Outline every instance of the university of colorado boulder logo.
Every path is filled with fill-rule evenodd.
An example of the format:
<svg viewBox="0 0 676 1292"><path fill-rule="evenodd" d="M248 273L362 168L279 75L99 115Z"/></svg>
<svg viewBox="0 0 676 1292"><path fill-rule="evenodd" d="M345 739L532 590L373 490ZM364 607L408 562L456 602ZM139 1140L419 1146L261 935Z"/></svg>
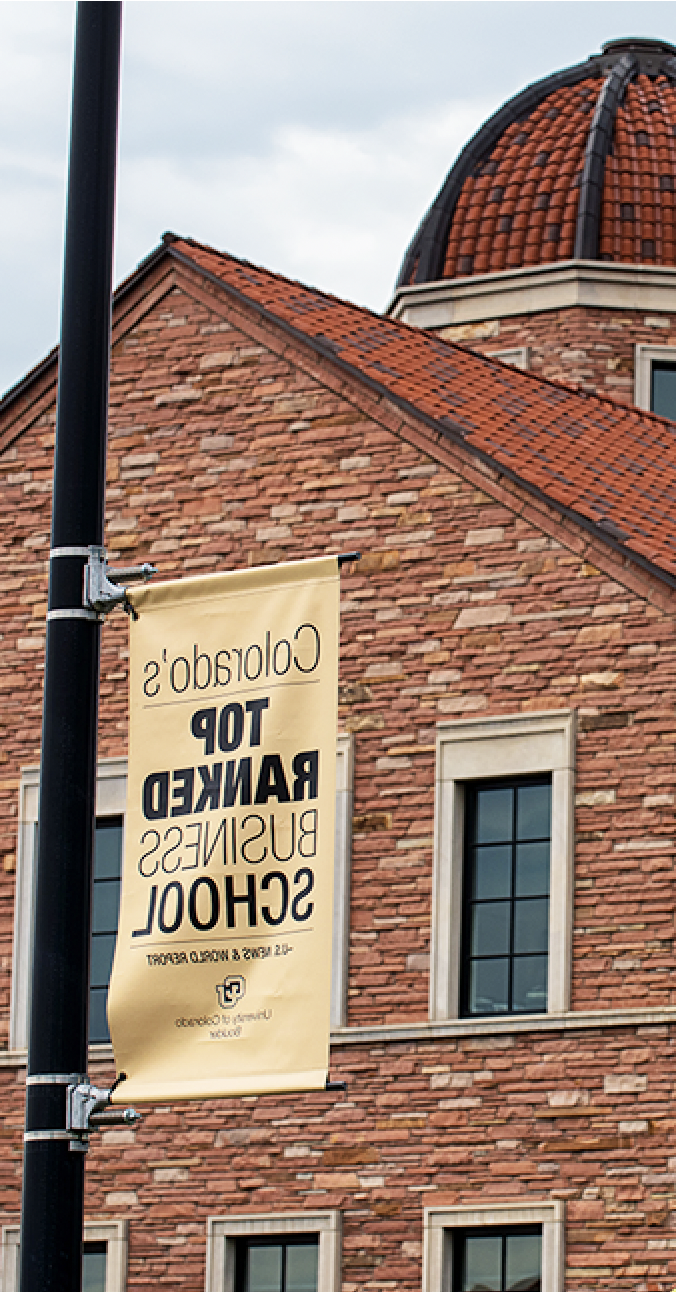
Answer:
<svg viewBox="0 0 676 1292"><path fill-rule="evenodd" d="M245 994L246 985L244 977L240 976L228 976L220 983L216 985L216 990L219 1006L223 1009L231 1009L235 1007Z"/></svg>

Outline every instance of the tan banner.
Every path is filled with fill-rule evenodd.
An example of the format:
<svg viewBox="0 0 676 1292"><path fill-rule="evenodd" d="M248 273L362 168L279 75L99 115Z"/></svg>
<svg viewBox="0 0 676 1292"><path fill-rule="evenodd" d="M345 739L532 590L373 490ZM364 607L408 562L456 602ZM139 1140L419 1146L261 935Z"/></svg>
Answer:
<svg viewBox="0 0 676 1292"><path fill-rule="evenodd" d="M130 593L138 618L131 626L129 783L121 909L108 1012L117 1068L129 1077L116 1093L119 1101L152 1101L323 1088L328 1068L337 712L339 577L336 557L149 586Z"/></svg>

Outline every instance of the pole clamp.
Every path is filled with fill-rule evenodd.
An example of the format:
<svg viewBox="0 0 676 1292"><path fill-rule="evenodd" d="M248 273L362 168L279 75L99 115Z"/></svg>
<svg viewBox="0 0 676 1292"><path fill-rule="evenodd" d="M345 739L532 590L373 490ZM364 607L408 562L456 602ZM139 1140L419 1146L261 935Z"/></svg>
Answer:
<svg viewBox="0 0 676 1292"><path fill-rule="evenodd" d="M127 588L122 585L132 581L147 581L157 572L156 568L148 563L117 569L110 568L107 564L106 552L104 547L93 545L88 548L88 561L84 571L83 608L95 611L101 619L117 606L122 606L134 619L138 617L127 597Z"/></svg>
<svg viewBox="0 0 676 1292"><path fill-rule="evenodd" d="M77 1084L68 1084L66 1095L66 1129L70 1134L69 1151L86 1152L89 1146L89 1133L94 1130L102 1130L112 1126L135 1126L141 1119L141 1114L131 1107L123 1108L114 1108L110 1106L110 1101L115 1085L109 1089L96 1087L86 1080Z"/></svg>

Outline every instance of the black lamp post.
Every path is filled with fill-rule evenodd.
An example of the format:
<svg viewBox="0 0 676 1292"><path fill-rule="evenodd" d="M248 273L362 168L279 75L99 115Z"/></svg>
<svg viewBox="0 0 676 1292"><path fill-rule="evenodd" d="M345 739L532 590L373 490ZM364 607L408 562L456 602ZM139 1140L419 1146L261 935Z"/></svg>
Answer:
<svg viewBox="0 0 676 1292"><path fill-rule="evenodd" d="M20 1267L20 1292L78 1292L81 1286L84 1165L82 1146L66 1127L66 1088L86 1078L87 1058L92 853L94 840L100 625L98 614L83 603L83 579L92 546L101 548L103 535L121 4L91 0L77 5L77 16L66 227L47 626L36 897L33 938L32 999L27 1077Z"/></svg>

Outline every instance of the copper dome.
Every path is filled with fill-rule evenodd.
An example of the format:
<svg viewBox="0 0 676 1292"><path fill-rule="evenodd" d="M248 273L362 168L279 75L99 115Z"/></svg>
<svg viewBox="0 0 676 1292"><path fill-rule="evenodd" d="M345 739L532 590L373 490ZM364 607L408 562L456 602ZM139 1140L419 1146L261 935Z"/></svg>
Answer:
<svg viewBox="0 0 676 1292"><path fill-rule="evenodd" d="M406 253L397 287L577 259L676 266L676 48L664 42L640 39L608 41L601 54L536 83L509 101L479 130L457 159Z"/></svg>

